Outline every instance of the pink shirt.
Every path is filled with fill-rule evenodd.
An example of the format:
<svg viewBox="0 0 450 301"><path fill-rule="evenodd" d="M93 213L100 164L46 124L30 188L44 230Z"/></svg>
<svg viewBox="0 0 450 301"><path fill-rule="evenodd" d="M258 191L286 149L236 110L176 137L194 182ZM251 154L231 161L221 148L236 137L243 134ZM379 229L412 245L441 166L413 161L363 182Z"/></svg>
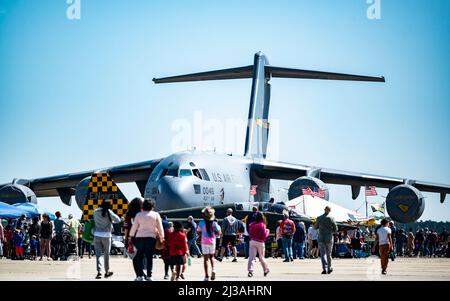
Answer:
<svg viewBox="0 0 450 301"><path fill-rule="evenodd" d="M135 216L134 222L132 226L130 231L129 236L134 237L151 237L156 238L158 235L162 240L164 237L164 232L160 215L154 211L142 211Z"/></svg>
<svg viewBox="0 0 450 301"><path fill-rule="evenodd" d="M266 225L262 222L257 223L253 222L255 223L251 223L249 227L249 232L250 240L253 240L259 242L265 242L265 241L269 235L269 231L270 230L266 229Z"/></svg>

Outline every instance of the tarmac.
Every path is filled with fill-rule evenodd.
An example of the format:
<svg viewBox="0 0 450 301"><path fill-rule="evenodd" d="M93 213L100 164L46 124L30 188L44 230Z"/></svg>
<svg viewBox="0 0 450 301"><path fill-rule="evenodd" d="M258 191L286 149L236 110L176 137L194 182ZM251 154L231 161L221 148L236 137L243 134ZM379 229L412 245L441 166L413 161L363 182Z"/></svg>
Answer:
<svg viewBox="0 0 450 301"><path fill-rule="evenodd" d="M262 269L258 261L255 264L254 276L250 279L247 275L247 260L241 257L234 263L229 259L225 259L221 262L215 261L216 267L217 280L224 281L313 281L322 280L337 281L450 281L450 258L398 258L393 262L389 260L388 275L381 275L380 260L375 256L362 259L334 259L333 264L333 274L321 275L321 266L320 259L307 259L286 263L279 259L267 258L270 270L268 276L264 278ZM25 281L45 281L62 280L75 281L79 280L90 281L133 281L135 276L131 260L122 256L111 256L110 265L114 274L111 278L98 280L94 279L96 272L95 257L76 260L62 261L18 261L14 261L4 258L0 260L0 280ZM187 281L203 281L203 258L193 258L184 275ZM154 281L169 281L163 280L164 272L163 261L159 258L154 260L153 277Z"/></svg>

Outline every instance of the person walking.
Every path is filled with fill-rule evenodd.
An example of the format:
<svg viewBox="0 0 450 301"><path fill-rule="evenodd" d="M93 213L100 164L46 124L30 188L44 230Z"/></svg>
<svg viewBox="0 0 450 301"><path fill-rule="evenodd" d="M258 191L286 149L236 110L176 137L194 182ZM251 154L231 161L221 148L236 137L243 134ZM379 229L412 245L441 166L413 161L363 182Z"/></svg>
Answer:
<svg viewBox="0 0 450 301"><path fill-rule="evenodd" d="M128 207L127 211L125 215L125 219L123 227L124 227L124 244L127 251L129 250L133 251L131 254L134 252L134 248L131 241L129 234L134 223L135 218L138 213L142 211L143 200L139 197L135 197L137 198L132 199L128 205ZM137 258L138 257L134 256L132 258L133 266L137 266Z"/></svg>
<svg viewBox="0 0 450 301"><path fill-rule="evenodd" d="M43 219L41 223L40 240L40 261L44 260L43 259L44 254L48 255L47 256L47 260L50 261L51 259L51 240L53 236L53 223L54 222L50 221L49 215L45 213L42 217L43 217Z"/></svg>
<svg viewBox="0 0 450 301"><path fill-rule="evenodd" d="M238 220L232 215L234 211L230 208L228 208L226 213L226 217L222 220L222 241L220 257L217 260L222 261L225 252L229 244L230 244L232 248L233 258L232 262L237 262L237 252L236 248L237 232Z"/></svg>
<svg viewBox="0 0 450 301"><path fill-rule="evenodd" d="M244 247L245 259L248 259L249 255L249 246L250 238L248 234L249 226L251 223L255 221L256 215L258 211L258 207L257 206L253 206L252 208L252 212L247 215L244 219L245 223L244 236Z"/></svg>
<svg viewBox="0 0 450 301"><path fill-rule="evenodd" d="M164 244L164 248L160 251L161 257L164 263L164 272L165 272L164 276L164 280L170 279L169 278L169 267L171 270L172 274L174 273L173 268L171 264L170 252L169 247L169 243L168 238L170 235L174 230L173 223L169 221L169 226L165 229L163 225L164 231L164 236L166 239Z"/></svg>
<svg viewBox="0 0 450 301"><path fill-rule="evenodd" d="M107 278L111 277L113 273L110 269L109 261L109 257L111 246L111 240L112 236L111 232L113 228L113 224L119 223L121 220L111 209L111 200L103 200L99 208L96 209L93 214L94 220L94 238L93 242L95 251L96 259L96 264L97 274L96 279L101 279L102 275L101 273L102 265L101 261L103 258L104 264L104 268L105 272L104 277Z"/></svg>
<svg viewBox="0 0 450 301"><path fill-rule="evenodd" d="M296 226L296 230L293 236L293 258L296 259L304 259L304 244L306 236L305 231L305 226L303 222L298 222Z"/></svg>
<svg viewBox="0 0 450 301"><path fill-rule="evenodd" d="M138 213L135 217L134 222L131 228L129 235L137 250L136 254L137 260L133 262L134 269L136 274L136 280L139 281L145 280L152 281L153 256L155 252L156 241L159 239L160 243L164 243L164 230L161 217L158 213L154 211L154 202L148 199L145 199L142 207L143 211ZM146 260L147 275L144 274L144 257Z"/></svg>
<svg viewBox="0 0 450 301"><path fill-rule="evenodd" d="M75 243L75 251L77 252L77 256L81 255L80 254L79 249L79 242L78 237L79 239L79 233L81 229L81 225L79 221L77 219L73 218L73 215L69 213L68 218L69 219L67 225L68 225L68 229L72 238L72 239Z"/></svg>
<svg viewBox="0 0 450 301"><path fill-rule="evenodd" d="M331 254L332 256L333 240L333 235L337 230L337 226L334 218L330 216L331 208L327 205L324 210L324 214L318 217L316 223L314 227L318 230L318 245L319 247L322 266L322 274L329 274L333 272Z"/></svg>
<svg viewBox="0 0 450 301"><path fill-rule="evenodd" d="M410 228L408 233L407 236L406 251L405 255L410 256L411 256L414 254L415 246L415 237L412 228Z"/></svg>
<svg viewBox="0 0 450 301"><path fill-rule="evenodd" d="M256 213L255 221L249 225L249 229L250 245L248 262L247 266L248 272L248 277L253 277L254 267L254 261L256 260L256 256L258 256L260 262L265 276L269 273L269 270L267 262L265 258L265 241L269 235L269 231L266 227L266 222L264 216L260 211Z"/></svg>
<svg viewBox="0 0 450 301"><path fill-rule="evenodd" d="M194 220L192 216L189 216L187 220L186 237L187 235L189 251L193 256L195 252L199 259L202 255L202 254L197 244L197 225ZM191 249L193 249L192 253L191 253Z"/></svg>
<svg viewBox="0 0 450 301"><path fill-rule="evenodd" d="M376 234L379 247L379 252L381 260L381 264L382 274L385 275L387 274L387 270L389 258L389 254L393 251L393 244L392 235L391 237L392 232L391 228L389 226L389 222L386 218L381 221L381 227L377 230Z"/></svg>
<svg viewBox="0 0 450 301"><path fill-rule="evenodd" d="M217 237L221 235L221 228L215 220L215 211L212 207L207 207L202 210L203 215L203 219L198 224L197 232L201 233L201 247L203 255L204 261L204 270L205 276L204 281L215 280L216 276L216 273L214 265L214 256L216 248L216 241ZM208 261L211 265L211 278L209 278Z"/></svg>
<svg viewBox="0 0 450 301"><path fill-rule="evenodd" d="M177 221L173 223L174 227L174 231L168 236L167 240L169 247L169 251L170 259L171 263L172 273L171 281L178 281L182 274L181 269L183 265L184 267L186 257L189 253L186 235L185 235L183 227L181 223ZM184 275L182 278L184 279Z"/></svg>
<svg viewBox="0 0 450 301"><path fill-rule="evenodd" d="M295 224L291 219L290 221L289 216L286 212L284 215L283 213L283 219L280 225L280 229L282 236L281 240L282 238L283 251L285 258L283 262L286 262L293 261L292 240L292 238L296 230Z"/></svg>
<svg viewBox="0 0 450 301"><path fill-rule="evenodd" d="M312 225L310 225L310 226L308 229L308 252L309 258L316 258L319 256L319 252L318 239L319 233L317 229Z"/></svg>

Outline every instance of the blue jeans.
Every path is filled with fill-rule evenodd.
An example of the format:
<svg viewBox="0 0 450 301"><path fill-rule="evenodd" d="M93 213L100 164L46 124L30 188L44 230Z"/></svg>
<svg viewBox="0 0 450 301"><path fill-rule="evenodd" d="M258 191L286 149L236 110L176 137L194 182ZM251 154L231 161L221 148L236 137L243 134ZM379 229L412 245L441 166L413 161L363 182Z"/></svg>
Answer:
<svg viewBox="0 0 450 301"><path fill-rule="evenodd" d="M191 252L191 248L193 247L196 254L197 255L202 255L202 254L196 242L196 237L195 237L188 240L188 248L189 252ZM194 252L192 252L191 255L194 255Z"/></svg>
<svg viewBox="0 0 450 301"><path fill-rule="evenodd" d="M293 257L292 242L292 237L288 237L284 236L282 238L283 252L286 260Z"/></svg>
<svg viewBox="0 0 450 301"><path fill-rule="evenodd" d="M249 256L249 251L250 241L250 237L248 236L244 236L244 247L245 257L248 258Z"/></svg>
<svg viewBox="0 0 450 301"><path fill-rule="evenodd" d="M299 258L300 259L304 259L304 242L295 242L294 240L293 245L293 258L295 259Z"/></svg>

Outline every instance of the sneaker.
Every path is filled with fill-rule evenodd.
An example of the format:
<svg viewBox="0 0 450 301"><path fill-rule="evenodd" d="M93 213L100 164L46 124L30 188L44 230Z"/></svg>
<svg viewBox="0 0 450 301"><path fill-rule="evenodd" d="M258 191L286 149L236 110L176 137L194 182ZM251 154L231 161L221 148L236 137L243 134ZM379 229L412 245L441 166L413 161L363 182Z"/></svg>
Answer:
<svg viewBox="0 0 450 301"><path fill-rule="evenodd" d="M231 261L233 262L237 262L237 258L235 258Z"/></svg>
<svg viewBox="0 0 450 301"><path fill-rule="evenodd" d="M107 278L111 277L113 274L113 273L114 272L110 271L106 273L105 273L104 277Z"/></svg>
<svg viewBox="0 0 450 301"><path fill-rule="evenodd" d="M185 274L181 273L180 278L184 280L185 278L184 279L184 275Z"/></svg>
<svg viewBox="0 0 450 301"><path fill-rule="evenodd" d="M292 262L295 260L291 257L290 260Z"/></svg>
<svg viewBox="0 0 450 301"><path fill-rule="evenodd" d="M324 270L320 273L323 274L327 274L327 271Z"/></svg>
<svg viewBox="0 0 450 301"><path fill-rule="evenodd" d="M284 262L290 262L290 260L289 259L285 259L285 260L282 261Z"/></svg>
<svg viewBox="0 0 450 301"><path fill-rule="evenodd" d="M328 274L331 274L333 272L333 268L331 268L328 270Z"/></svg>
<svg viewBox="0 0 450 301"><path fill-rule="evenodd" d="M270 271L271 270L268 270L264 272L264 277L266 277Z"/></svg>
<svg viewBox="0 0 450 301"><path fill-rule="evenodd" d="M387 273L386 269L385 271L384 269L382 272L383 275L386 275Z"/></svg>
<svg viewBox="0 0 450 301"><path fill-rule="evenodd" d="M177 274L173 273L172 272L171 281L174 281L176 277L176 275Z"/></svg>
<svg viewBox="0 0 450 301"><path fill-rule="evenodd" d="M96 279L101 279L102 278L102 274L99 272L95 278Z"/></svg>
<svg viewBox="0 0 450 301"><path fill-rule="evenodd" d="M202 255L200 254L196 257L198 258L202 258Z"/></svg>
<svg viewBox="0 0 450 301"><path fill-rule="evenodd" d="M167 280L169 277L169 275L165 275L164 278L164 280Z"/></svg>
<svg viewBox="0 0 450 301"><path fill-rule="evenodd" d="M139 276L137 277L136 277L134 281L143 281L143 277Z"/></svg>
<svg viewBox="0 0 450 301"><path fill-rule="evenodd" d="M219 257L217 257L216 260L220 262L222 262L223 258Z"/></svg>
<svg viewBox="0 0 450 301"><path fill-rule="evenodd" d="M153 278L151 277L145 277L145 281L153 281Z"/></svg>
<svg viewBox="0 0 450 301"><path fill-rule="evenodd" d="M252 272L248 272L248 277L253 277L253 273Z"/></svg>
<svg viewBox="0 0 450 301"><path fill-rule="evenodd" d="M209 281L209 277L205 277L204 280L205 281Z"/></svg>
<svg viewBox="0 0 450 301"><path fill-rule="evenodd" d="M216 276L216 273L213 271L211 275L211 279L212 281L215 280Z"/></svg>

